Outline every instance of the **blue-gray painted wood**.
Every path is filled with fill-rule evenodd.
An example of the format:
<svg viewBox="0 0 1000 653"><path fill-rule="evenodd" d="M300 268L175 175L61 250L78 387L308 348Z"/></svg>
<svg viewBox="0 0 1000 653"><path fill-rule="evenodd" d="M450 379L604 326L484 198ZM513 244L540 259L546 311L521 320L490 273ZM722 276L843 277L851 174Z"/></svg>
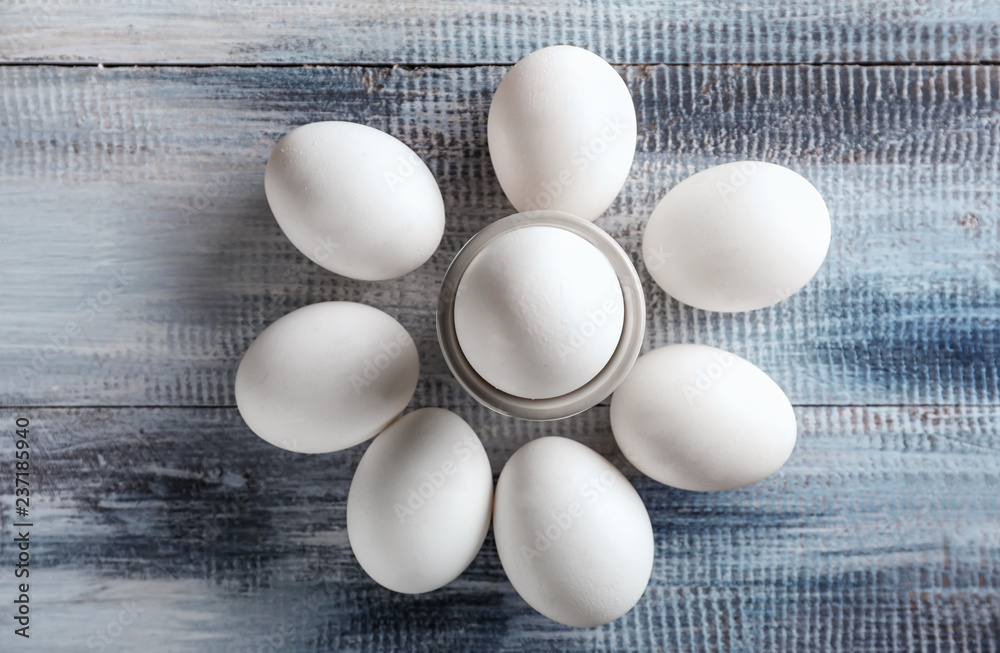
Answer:
<svg viewBox="0 0 1000 653"><path fill-rule="evenodd" d="M742 490L702 494L670 489L637 475L616 453L605 407L556 423L531 423L499 416L468 404L457 410L482 437L496 473L515 448L541 434L571 437L599 450L629 475L649 509L655 527L656 557L651 583L636 608L620 620L598 629L563 628L538 615L518 597L502 573L491 536L467 572L443 590L416 597L393 594L368 579L353 558L345 533L345 500L351 475L366 445L339 453L311 456L284 453L251 435L234 409L80 409L0 410L6 466L14 417L30 417L40 506L34 510L33 648L19 646L3 617L0 650L53 653L84 651L133 601L141 616L111 641L108 651L198 651L208 653L266 651L747 651L927 652L1000 650L1000 445L998 408L828 407L797 409L801 438L788 464L772 478ZM0 559L10 561L13 547L6 536L0 543ZM9 475L0 475L0 490L5 497L12 491Z"/></svg>
<svg viewBox="0 0 1000 653"><path fill-rule="evenodd" d="M0 611L0 651L97 651L103 634L107 651L834 651L1000 651L1000 398L997 387L1000 328L1000 66L1000 32L1000 5L986 0L773 0L761 8L736 2L485 3L137 2L0 2L0 451L0 601L12 606L13 424L17 416L30 416L34 455L33 640L14 638L8 611ZM670 342L705 342L739 352L774 376L797 405L801 440L780 473L750 488L708 495L672 490L637 475L614 448L605 405L569 420L541 425L497 416L476 405L455 383L441 360L431 325L437 285L454 252L480 227L511 211L494 178L486 149L485 118L492 89L507 65L537 47L562 42L580 44L619 64L639 111L639 152L623 194L599 222L632 254L647 289L648 348ZM261 328L296 307L330 298L371 302L401 319L421 349L422 380L410 408L431 404L456 409L483 437L496 474L516 447L540 435L565 435L592 446L625 471L647 502L656 532L657 558L650 586L635 611L594 631L561 628L527 608L504 579L491 538L466 574L438 593L398 596L376 586L355 564L344 531L344 503L351 475L365 447L311 458L282 452L253 437L232 407L232 379L240 356ZM789 164L815 182L830 204L835 234L828 262L807 289L773 308L733 317L688 309L656 290L637 255L644 222L664 191L695 170L742 157ZM433 169L447 201L449 224L441 249L423 268L395 282L359 283L328 274L298 254L277 229L262 194L263 165L276 138L297 124L320 119L352 119L382 128L412 145ZM4 66L14 62L389 64L385 66L246 68ZM710 65L721 63L784 64L929 63L933 65Z"/></svg>
<svg viewBox="0 0 1000 653"><path fill-rule="evenodd" d="M86 0L52 0L48 2L1 0L0 5L0 61L139 63L277 63L480 64L511 63L535 49L562 42L585 47L616 63L997 62L1000 58L1000 5L991 0L770 0L761 3L738 0L534 0L530 2L470 2L463 0L420 0L359 2L300 0L178 0L170 3L105 0L97 5Z"/></svg>
<svg viewBox="0 0 1000 653"><path fill-rule="evenodd" d="M513 211L493 176L484 134L488 102L504 68L124 68L0 67L3 123L0 130L0 317L0 405L233 405L232 383L239 357L265 325L297 307L321 300L348 299L377 305L400 319L420 346L423 376L415 398L418 405L461 406L469 401L443 363L432 326L436 295L444 270L460 246L482 226ZM703 342L742 354L773 375L795 404L997 404L1000 351L1000 67L800 67L630 66L621 69L637 103L640 147L623 193L598 223L614 235L634 258L648 294L647 348L670 342ZM685 176L716 163L745 158L762 159L793 167L815 183L832 209L833 241L827 262L806 289L770 309L735 315L692 310L667 297L651 280L639 257L642 228L661 195ZM424 267L396 281L364 284L328 273L300 255L281 233L265 202L262 179L268 152L279 137L297 124L321 119L353 119L385 130L416 148L439 180L448 210L448 227L441 248ZM66 327L75 321L81 332L66 337Z"/></svg>

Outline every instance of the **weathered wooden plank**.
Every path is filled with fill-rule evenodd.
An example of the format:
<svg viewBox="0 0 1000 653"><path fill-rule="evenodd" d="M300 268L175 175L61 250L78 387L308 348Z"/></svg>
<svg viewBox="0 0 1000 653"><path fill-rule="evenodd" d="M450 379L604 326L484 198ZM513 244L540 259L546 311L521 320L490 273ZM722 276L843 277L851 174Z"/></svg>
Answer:
<svg viewBox="0 0 1000 653"><path fill-rule="evenodd" d="M1000 60L1000 6L990 0L770 0L764 4L732 0L684 0L669 3L658 0L493 2L467 2L455 0L409 0L405 2L316 2L312 0L222 0L161 3L112 0L96 4L82 0L3 0L0 4L0 61L69 61L143 63L367 63L464 64L512 63L534 49L560 42L587 47L616 63L975 62Z"/></svg>
<svg viewBox="0 0 1000 653"><path fill-rule="evenodd" d="M0 335L0 405L233 405L232 380L241 354L264 326L296 307L322 300L346 299L371 303L398 317L418 341L423 375L416 399L422 405L468 405L468 398L447 371L436 343L432 321L438 285L453 254L479 228L511 211L492 173L484 132L488 102L503 68L128 68L0 67ZM776 378L796 404L1000 404L997 380L1000 355L1000 67L637 67L622 68L639 110L639 150L621 197L599 221L632 255L645 282L649 312L647 348L670 342L703 342L731 350L752 360ZM711 314L679 305L655 287L638 258L643 224L664 191L699 168L741 158L763 159L791 166L812 180L828 200L835 228L829 258L817 277L800 293L773 308L740 315ZM413 146L436 174L446 201L449 222L441 248L424 267L396 281L357 283L326 272L302 257L281 234L266 205L262 182L265 159L279 136L299 123L324 119L353 119L385 130Z"/></svg>
<svg viewBox="0 0 1000 653"><path fill-rule="evenodd" d="M559 422L541 424L501 417L467 402L457 410L482 436L496 473L516 447L541 434L568 436L594 447L627 473L646 502L654 524L657 552L651 585L634 611L618 622L591 631L562 628L539 616L518 598L503 575L491 537L466 574L443 590L418 597L395 595L376 586L357 566L346 539L344 503L351 476L365 446L334 454L302 457L277 450L250 434L234 409L0 409L4 468L12 461L10 442L16 416L30 417L33 458L33 651L80 651L133 603L141 615L112 639L108 651L275 651L473 650L530 651L625 650L704 651L1000 651L1000 440L1000 410L996 407L822 407L797 409L801 438L790 460L773 478L742 490L704 494L669 489L637 475L615 452L605 407ZM10 474L0 476L4 520L13 499ZM2 650L18 650L9 627L0 628ZM10 537L0 538L0 559L12 560ZM6 601L11 587L9 575L0 585Z"/></svg>

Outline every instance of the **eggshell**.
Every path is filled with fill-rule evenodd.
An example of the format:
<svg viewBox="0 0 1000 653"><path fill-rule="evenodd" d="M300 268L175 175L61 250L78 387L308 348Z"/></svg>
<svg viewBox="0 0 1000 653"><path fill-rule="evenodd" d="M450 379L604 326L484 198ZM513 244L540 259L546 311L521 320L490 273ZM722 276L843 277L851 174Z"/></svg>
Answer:
<svg viewBox="0 0 1000 653"><path fill-rule="evenodd" d="M635 150L637 132L635 108L628 89L620 75L605 60L586 50L568 45L557 45L536 51L521 59L504 77L496 89L490 108L488 120L488 143L493 166L505 194L518 211L549 209L564 211L592 221L605 211L618 194L628 176Z"/></svg>
<svg viewBox="0 0 1000 653"><path fill-rule="evenodd" d="M442 587L460 575L477 555L488 531L492 509L492 474L487 454L475 433L463 419L449 411L437 408L424 408L405 415L375 438L360 461L351 484L347 502L347 530L352 550L363 569L379 584L391 590L406 593L423 593Z"/></svg>
<svg viewBox="0 0 1000 653"><path fill-rule="evenodd" d="M272 212L287 237L308 258L332 272L362 280L383 280L406 274L423 264L438 247L444 228L444 204L437 184L428 168L410 148L395 138L374 128L349 122L329 121L307 124L292 130L277 143L268 161L265 173L265 191Z"/></svg>
<svg viewBox="0 0 1000 653"><path fill-rule="evenodd" d="M621 337L624 321L624 297L616 272L604 254L584 238L565 229L548 226L529 226L500 235L475 256L459 282L454 308L456 334L463 353L475 370L491 385L509 394L532 399L553 398L575 390L596 376L610 360Z"/></svg>
<svg viewBox="0 0 1000 653"><path fill-rule="evenodd" d="M645 229L642 248L645 265L656 283L674 298L699 309L729 312L753 310L772 305L798 291L816 274L828 251L831 234L830 214L821 196L812 184L796 172L771 163L744 161L719 165L694 174L673 187L657 205Z"/></svg>
<svg viewBox="0 0 1000 653"><path fill-rule="evenodd" d="M265 329L252 344L241 361L235 380L235 397L241 416L254 433L275 446L302 453L320 453L341 450L358 444L374 436L402 412L415 391L418 375L418 356L412 338L395 319L373 307L350 302L324 302L300 308L284 316Z"/></svg>
<svg viewBox="0 0 1000 653"><path fill-rule="evenodd" d="M748 361L723 350L703 345L679 344L661 347L640 357L625 380L614 393L611 404L611 424L616 441L627 459L644 474L662 483L685 490L710 491L738 488L763 479L777 471L789 457L795 445L797 428L793 408L781 388L764 372Z"/></svg>
<svg viewBox="0 0 1000 653"><path fill-rule="evenodd" d="M542 437L521 447L508 461L499 478L495 495L494 528L496 547L503 567L517 593L538 612L562 624L578 627L593 627L613 621L628 612L642 596L652 571L654 544L651 523L643 502L628 480L602 457L581 443L558 437Z"/></svg>

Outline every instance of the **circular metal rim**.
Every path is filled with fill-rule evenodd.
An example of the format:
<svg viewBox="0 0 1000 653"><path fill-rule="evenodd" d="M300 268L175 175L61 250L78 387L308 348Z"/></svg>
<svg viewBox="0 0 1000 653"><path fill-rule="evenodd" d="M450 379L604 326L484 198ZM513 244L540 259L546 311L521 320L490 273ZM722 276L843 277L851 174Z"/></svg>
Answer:
<svg viewBox="0 0 1000 653"><path fill-rule="evenodd" d="M609 234L589 221L559 211L529 211L508 216L489 225L472 237L458 252L445 274L439 295L436 325L438 340L446 363L460 385L480 403L498 413L529 420L544 421L566 418L587 410L609 396L625 378L637 359L642 346L645 333L646 313L645 300L640 279L628 255ZM491 385L474 370L462 352L455 329L454 303L462 276L475 256L495 238L514 230L534 226L548 226L564 229L582 237L599 249L608 259L618 278L624 298L624 325L618 345L605 367L590 381L570 393L547 399L529 399L504 392Z"/></svg>

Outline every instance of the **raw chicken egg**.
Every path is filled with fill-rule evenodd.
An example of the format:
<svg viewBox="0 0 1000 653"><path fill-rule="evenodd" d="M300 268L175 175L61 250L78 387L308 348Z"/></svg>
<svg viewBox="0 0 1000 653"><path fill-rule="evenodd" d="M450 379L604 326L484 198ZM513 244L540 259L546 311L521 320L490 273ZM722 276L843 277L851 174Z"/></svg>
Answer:
<svg viewBox="0 0 1000 653"><path fill-rule="evenodd" d="M575 627L594 627L613 621L628 612L642 596L652 572L654 544L651 522L643 502L626 477L600 455L581 443L561 437L542 437L523 446L511 456L500 474L495 493L494 530L496 545L503 568L515 590L531 607L556 622Z"/></svg>
<svg viewBox="0 0 1000 653"><path fill-rule="evenodd" d="M347 531L351 547L362 568L379 584L394 591L406 593L423 593L439 588L452 581L464 571L479 551L488 531L492 510L493 484L490 464L482 444L470 426L456 414L440 408L422 408L400 418L375 438L360 461L351 484L347 501Z"/></svg>
<svg viewBox="0 0 1000 653"><path fill-rule="evenodd" d="M599 56L581 48L565 45L557 45L538 50L521 59L504 77L497 88L490 106L488 121L488 143L493 166L505 194L518 211L551 209L565 212L593 221L607 209L618 194L628 176L635 150L637 134L636 114L630 93L621 76Z"/></svg>
<svg viewBox="0 0 1000 653"><path fill-rule="evenodd" d="M796 172L774 164L756 161L741 161L716 166L694 174L673 187L657 205L644 231L642 249L645 266L658 285L681 302L705 310L732 312L753 310L775 304L801 289L818 271L827 253L831 236L830 216L824 200L812 184Z"/></svg>
<svg viewBox="0 0 1000 653"><path fill-rule="evenodd" d="M239 365L235 381L235 395L239 412L252 431L273 445L300 453L320 453L336 451L356 445L376 435L403 411L415 391L418 377L418 356L412 338L396 320L376 308L352 302L324 302L300 308L280 318L264 330L250 346Z"/></svg>
<svg viewBox="0 0 1000 653"><path fill-rule="evenodd" d="M676 344L658 348L640 357L625 380L614 393L611 404L611 423L614 436L624 456L640 471L657 481L678 488L697 491L712 491L736 488L762 480L777 471L790 456L795 445L797 429L794 411L785 393L767 374L745 359L717 348L693 344Z"/></svg>
<svg viewBox="0 0 1000 653"><path fill-rule="evenodd" d="M607 232L588 221L558 211L531 211L508 216L491 224L475 235L456 256L443 279L438 305L437 333L446 362L460 384L485 406L502 413L527 419L550 420L576 414L607 398L627 374L641 350L645 326L645 305L641 282L629 256Z"/></svg>
<svg viewBox="0 0 1000 653"><path fill-rule="evenodd" d="M526 226L499 236L473 259L460 282L455 302L455 326L460 346L472 367L487 381L503 392L531 399L553 398L577 389L595 377L607 365L621 338L624 319L624 297L616 272L604 254L580 235L552 226Z"/></svg>
<svg viewBox="0 0 1000 653"><path fill-rule="evenodd" d="M437 183L427 166L409 147L390 135L368 126L342 121L309 123L292 130L277 143L268 161L265 173L265 191L270 208L285 235L308 258L332 272L360 280L385 280L403 275L419 267L435 252L442 237L445 222L444 205Z"/></svg>

